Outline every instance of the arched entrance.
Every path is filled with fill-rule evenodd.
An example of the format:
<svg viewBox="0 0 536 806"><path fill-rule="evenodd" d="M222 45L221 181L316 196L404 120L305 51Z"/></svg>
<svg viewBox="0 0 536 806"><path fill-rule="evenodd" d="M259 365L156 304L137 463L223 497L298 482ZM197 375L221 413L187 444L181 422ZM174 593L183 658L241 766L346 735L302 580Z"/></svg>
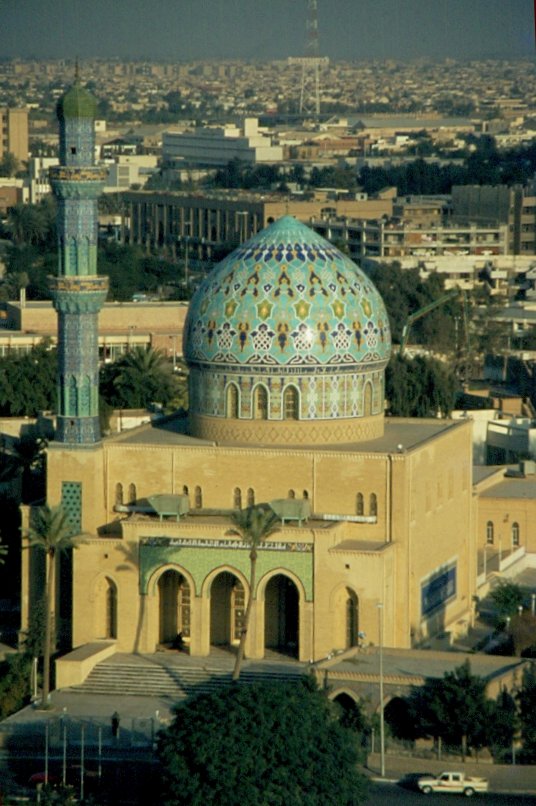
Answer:
<svg viewBox="0 0 536 806"><path fill-rule="evenodd" d="M346 600L345 604L346 612L346 649L358 645L359 621L359 611L358 598L354 591L346 588Z"/></svg>
<svg viewBox="0 0 536 806"><path fill-rule="evenodd" d="M107 577L102 577L97 581L94 611L95 621L95 634L97 638L113 639L117 639L118 603L118 596L117 587L114 581Z"/></svg>
<svg viewBox="0 0 536 806"><path fill-rule="evenodd" d="M159 608L159 644L172 644L180 632L185 639L190 637L190 587L184 576L178 571L171 569L164 572L158 582Z"/></svg>
<svg viewBox="0 0 536 806"><path fill-rule="evenodd" d="M349 694L342 692L333 697L333 702L337 703L340 708L340 721L344 726L352 728L362 734L362 740L366 739L365 733L367 730L367 719L363 710L359 703Z"/></svg>
<svg viewBox="0 0 536 806"><path fill-rule="evenodd" d="M245 604L245 593L243 585L234 574L224 571L214 578L210 588L210 643L214 646L227 646L234 645L239 642L243 623Z"/></svg>
<svg viewBox="0 0 536 806"><path fill-rule="evenodd" d="M299 653L299 594L296 586L292 580L282 574L278 574L271 579L266 586L265 599L265 648L298 657Z"/></svg>
<svg viewBox="0 0 536 806"><path fill-rule="evenodd" d="M346 649L359 645L359 600L357 595L351 588L345 587L338 590L333 601L333 617L332 644L334 648L341 649Z"/></svg>

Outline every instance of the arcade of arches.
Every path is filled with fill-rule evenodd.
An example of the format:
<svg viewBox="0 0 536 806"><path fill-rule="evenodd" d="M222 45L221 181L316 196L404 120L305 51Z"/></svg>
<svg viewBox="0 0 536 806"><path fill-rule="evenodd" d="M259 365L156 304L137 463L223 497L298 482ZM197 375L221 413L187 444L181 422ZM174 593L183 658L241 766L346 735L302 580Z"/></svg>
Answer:
<svg viewBox="0 0 536 806"><path fill-rule="evenodd" d="M300 593L294 581L281 572L270 578L266 585L263 596L257 599L257 615L264 622L264 649L297 657L299 652ZM209 604L209 625L210 647L229 647L238 645L242 629L246 603L246 592L242 581L230 571L222 570L211 581L208 592ZM157 584L158 608L158 643L162 646L172 646L179 633L188 647L196 625L192 613L192 600L190 586L185 576L177 570L169 569L160 574Z"/></svg>

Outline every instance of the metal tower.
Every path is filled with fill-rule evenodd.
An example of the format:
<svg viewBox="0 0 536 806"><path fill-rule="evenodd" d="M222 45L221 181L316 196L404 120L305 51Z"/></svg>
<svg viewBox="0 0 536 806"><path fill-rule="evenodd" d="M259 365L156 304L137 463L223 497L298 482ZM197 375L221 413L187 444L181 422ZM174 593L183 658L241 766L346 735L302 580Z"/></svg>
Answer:
<svg viewBox="0 0 536 806"><path fill-rule="evenodd" d="M305 115L312 115L317 119L320 114L320 70L329 64L329 57L319 57L319 50L317 0L307 0L306 38L305 49L305 57L292 57L288 59L289 64L301 66L301 83L299 113Z"/></svg>
<svg viewBox="0 0 536 806"><path fill-rule="evenodd" d="M58 205L57 222L59 255L58 274L50 283L55 308L58 314L58 413L55 441L73 446L88 447L100 441L99 411L98 316L107 294L108 277L97 276L97 200L104 185L106 171L94 166L94 121L96 110L96 102L92 95L81 86L77 76L74 84L60 100L57 109L60 133L60 165L51 169L50 180Z"/></svg>

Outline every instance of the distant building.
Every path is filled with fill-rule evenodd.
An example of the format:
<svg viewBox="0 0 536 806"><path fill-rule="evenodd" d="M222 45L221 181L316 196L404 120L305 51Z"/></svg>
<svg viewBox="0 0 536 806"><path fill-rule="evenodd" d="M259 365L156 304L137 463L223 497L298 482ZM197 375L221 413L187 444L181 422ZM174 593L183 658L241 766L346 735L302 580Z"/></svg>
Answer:
<svg viewBox="0 0 536 806"><path fill-rule="evenodd" d="M454 224L440 219L428 224L417 221L384 218L368 221L337 217L329 218L311 222L314 229L330 240L345 243L352 259L359 260L365 257L384 258L391 260L412 256L429 259L445 256L460 256L469 255L490 256L506 254L508 237L506 225L481 226L475 223Z"/></svg>
<svg viewBox="0 0 536 806"><path fill-rule="evenodd" d="M243 242L286 213L305 223L331 216L359 217L365 219L392 215L392 198L358 199L350 194L341 195L334 193L320 192L301 197L272 193L256 193L239 190L188 193L178 192L132 192L124 194L123 233L124 242L153 247L168 247L175 250L187 238L210 255L212 248L227 244L237 244Z"/></svg>
<svg viewBox="0 0 536 806"><path fill-rule="evenodd" d="M49 168L59 165L59 159L56 157L34 157L29 160L29 199L31 203L38 203L46 196L50 194L52 190L49 180Z"/></svg>
<svg viewBox="0 0 536 806"><path fill-rule="evenodd" d="M28 108L0 108L0 160L7 153L11 153L20 161L27 161L29 152L28 135Z"/></svg>
<svg viewBox="0 0 536 806"><path fill-rule="evenodd" d="M124 303L113 302L105 303L99 317L98 338L99 362L114 360L134 347L139 347L159 349L170 357L181 354L183 327L188 305L182 302L160 302L143 301ZM21 304L17 302L2 303L0 307L0 357L14 352L25 353L48 338L53 344L57 342L57 318L51 302L40 301Z"/></svg>
<svg viewBox="0 0 536 806"><path fill-rule="evenodd" d="M452 186L452 214L454 218L469 219L485 224L494 223L506 224L508 228L508 252L517 255L536 255L536 191L534 187L480 186Z"/></svg>
<svg viewBox="0 0 536 806"><path fill-rule="evenodd" d="M9 208L24 201L24 189L22 186L22 180L16 180L4 178L0 178L0 217L4 217L8 214Z"/></svg>
<svg viewBox="0 0 536 806"><path fill-rule="evenodd" d="M184 163L199 166L225 167L230 160L237 159L246 164L269 163L281 162L283 158L283 147L272 144L272 139L260 129L256 118L245 118L242 128L232 124L224 127L203 127L190 132L165 132L163 136L162 151L163 160L167 163Z"/></svg>
<svg viewBox="0 0 536 806"><path fill-rule="evenodd" d="M108 174L105 184L104 192L111 192L129 189L133 186L143 187L148 180L157 170L157 157L153 155L125 155L117 155L115 160L107 165L108 169Z"/></svg>

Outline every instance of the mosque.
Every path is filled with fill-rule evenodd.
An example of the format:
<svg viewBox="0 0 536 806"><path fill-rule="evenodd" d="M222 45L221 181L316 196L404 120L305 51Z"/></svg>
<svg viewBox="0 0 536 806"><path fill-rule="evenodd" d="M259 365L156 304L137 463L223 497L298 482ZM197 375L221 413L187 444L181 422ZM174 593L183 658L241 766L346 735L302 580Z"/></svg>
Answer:
<svg viewBox="0 0 536 806"><path fill-rule="evenodd" d="M366 275L327 241L290 216L283 217L245 243L214 268L194 294L185 323L184 355L189 367L190 405L189 416L175 416L103 439L99 432L97 316L106 295L107 279L96 274L97 199L104 180L93 159L94 98L76 82L59 103L61 163L51 177L57 199L60 260L52 291L58 316L59 402L56 434L48 449L47 503L62 504L85 541L72 555L72 579L64 580L57 601L73 597L70 612L73 648L107 640L120 652L152 653L169 645L180 631L191 656L208 656L213 648L237 645L247 597L255 597L245 655L258 660L275 651L306 660L323 658L335 650L379 641L381 624L385 646L411 649L442 630L463 631L470 620L476 581L476 551L473 525L470 422L384 418L384 374L391 350L388 317L381 297ZM248 589L249 551L230 531L232 511L261 502L272 502L282 526L260 549L255 590ZM32 563L25 559L26 590L31 591ZM23 620L28 618L31 596L23 602Z"/></svg>

